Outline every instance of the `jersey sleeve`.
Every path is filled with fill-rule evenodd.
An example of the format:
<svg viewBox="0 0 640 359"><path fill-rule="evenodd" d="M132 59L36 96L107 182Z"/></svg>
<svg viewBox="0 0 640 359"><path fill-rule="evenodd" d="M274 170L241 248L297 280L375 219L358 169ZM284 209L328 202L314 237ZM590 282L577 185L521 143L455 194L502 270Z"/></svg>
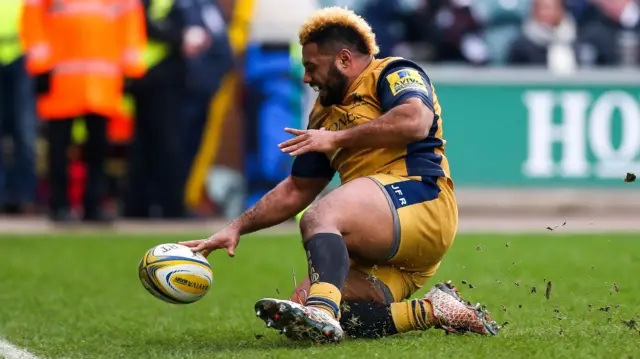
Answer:
<svg viewBox="0 0 640 359"><path fill-rule="evenodd" d="M335 174L335 170L330 165L329 159L327 157L324 153L316 152L308 152L296 157L293 163L291 174L292 176L304 178L319 178L331 180Z"/></svg>
<svg viewBox="0 0 640 359"><path fill-rule="evenodd" d="M400 64L391 64L383 70L378 81L377 88L377 94L383 110L385 112L401 104L410 98L418 98L434 112L432 87L430 80L424 71L417 66L410 66L406 63L401 62Z"/></svg>

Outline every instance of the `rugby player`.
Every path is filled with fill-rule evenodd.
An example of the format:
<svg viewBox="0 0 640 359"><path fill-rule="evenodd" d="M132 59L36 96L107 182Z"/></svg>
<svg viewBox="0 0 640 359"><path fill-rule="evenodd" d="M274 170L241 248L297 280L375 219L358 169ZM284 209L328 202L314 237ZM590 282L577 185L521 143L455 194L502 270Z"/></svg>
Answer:
<svg viewBox="0 0 640 359"><path fill-rule="evenodd" d="M450 283L439 283L430 289L424 298L409 300L436 272L445 254L453 243L458 224L458 213L448 161L445 155L441 107L430 79L420 66L408 60L396 57L377 59L378 48L372 28L361 18L350 10L337 7L319 9L307 19L299 33L305 71L304 82L319 92L306 130L284 129L294 137L278 145L282 151L295 157L290 175L226 228L206 239L180 243L206 255L214 250L226 248L230 256L234 256L240 236L284 222L312 204L301 218L300 227L308 262L308 277L297 289L291 300L264 298L255 303L256 314L270 327L281 331L291 338L312 340L316 342L337 342L346 337L377 337L410 331L440 328L448 332L469 332L495 336L500 328L484 310L466 303ZM342 185L313 202L338 171Z"/></svg>

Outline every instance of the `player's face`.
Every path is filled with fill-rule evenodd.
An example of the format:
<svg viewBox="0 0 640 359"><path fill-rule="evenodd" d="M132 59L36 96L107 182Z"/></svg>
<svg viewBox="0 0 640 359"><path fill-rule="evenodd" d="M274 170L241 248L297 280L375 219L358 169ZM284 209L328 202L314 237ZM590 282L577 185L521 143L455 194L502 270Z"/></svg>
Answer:
<svg viewBox="0 0 640 359"><path fill-rule="evenodd" d="M536 0L534 4L534 16L538 22L554 27L559 25L564 15L563 6L561 0Z"/></svg>
<svg viewBox="0 0 640 359"><path fill-rule="evenodd" d="M320 103L324 106L329 106L341 103L344 97L347 85L347 78L340 70L337 66L338 59L337 56L321 53L316 44L308 44L303 47L303 62L305 70L304 78L304 82L312 87L319 93Z"/></svg>

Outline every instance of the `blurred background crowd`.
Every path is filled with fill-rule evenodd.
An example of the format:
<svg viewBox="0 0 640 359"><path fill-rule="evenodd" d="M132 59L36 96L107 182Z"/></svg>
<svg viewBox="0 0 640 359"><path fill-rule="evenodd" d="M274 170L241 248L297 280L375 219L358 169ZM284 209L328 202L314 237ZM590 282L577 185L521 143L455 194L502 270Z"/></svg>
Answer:
<svg viewBox="0 0 640 359"><path fill-rule="evenodd" d="M291 158L280 153L275 145L288 137L282 130L286 126L303 127L312 93L303 85L297 31L307 15L321 6L347 6L362 15L374 27L383 56L403 56L420 63L435 66L449 64L478 68L536 66L559 76L587 67L636 67L640 58L640 2L631 0L1 0L0 7L0 209L4 215L46 215L55 222L110 222L117 218L143 219L162 218L235 217L289 173Z"/></svg>

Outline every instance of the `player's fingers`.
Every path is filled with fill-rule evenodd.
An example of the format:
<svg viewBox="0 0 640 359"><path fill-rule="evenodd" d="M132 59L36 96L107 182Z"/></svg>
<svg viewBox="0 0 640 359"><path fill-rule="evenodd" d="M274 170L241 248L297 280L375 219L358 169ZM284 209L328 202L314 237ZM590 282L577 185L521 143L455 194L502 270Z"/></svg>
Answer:
<svg viewBox="0 0 640 359"><path fill-rule="evenodd" d="M305 140L307 139L308 135L305 134L305 135L298 136L290 139L279 144L278 147L281 148L290 146Z"/></svg>
<svg viewBox="0 0 640 359"><path fill-rule="evenodd" d="M202 253L202 254L205 258L209 256L208 255L212 252L209 250L204 250Z"/></svg>
<svg viewBox="0 0 640 359"><path fill-rule="evenodd" d="M198 245L203 240L192 240L188 241L182 241L178 242L178 244L186 246L191 247Z"/></svg>
<svg viewBox="0 0 640 359"><path fill-rule="evenodd" d="M227 249L228 250L228 254L230 257L234 257L235 255L235 246L232 244L230 244Z"/></svg>
<svg viewBox="0 0 640 359"><path fill-rule="evenodd" d="M201 243L196 246L191 248L192 252L196 253L206 249L207 248L206 241L202 241Z"/></svg>
<svg viewBox="0 0 640 359"><path fill-rule="evenodd" d="M297 135L301 135L307 132L306 130L301 130L290 128L285 128L284 131L291 134Z"/></svg>
<svg viewBox="0 0 640 359"><path fill-rule="evenodd" d="M296 144L283 148L280 150L284 153L290 153L300 149L304 147L309 145L311 142L312 141L309 140Z"/></svg>
<svg viewBox="0 0 640 359"><path fill-rule="evenodd" d="M294 152L289 152L289 155L293 157L298 156L305 153L314 151L315 149L314 145L309 141L302 146L301 146L293 151Z"/></svg>
<svg viewBox="0 0 640 359"><path fill-rule="evenodd" d="M226 246L226 240L216 239L214 240L210 240L205 243L205 249L212 251L218 249L225 248Z"/></svg>
<svg viewBox="0 0 640 359"><path fill-rule="evenodd" d="M178 244L193 248L194 247L198 246L201 243L205 241L203 240L193 240L189 241L186 241L178 242Z"/></svg>
<svg viewBox="0 0 640 359"><path fill-rule="evenodd" d="M284 146L281 148L282 152L289 152L296 149L309 143L311 141L308 139L304 139L304 140Z"/></svg>
<svg viewBox="0 0 640 359"><path fill-rule="evenodd" d="M203 251L207 253L207 255L213 251L217 249L223 248L226 246L218 240L206 240L201 243L196 247L192 248L193 253L194 252L198 252Z"/></svg>

